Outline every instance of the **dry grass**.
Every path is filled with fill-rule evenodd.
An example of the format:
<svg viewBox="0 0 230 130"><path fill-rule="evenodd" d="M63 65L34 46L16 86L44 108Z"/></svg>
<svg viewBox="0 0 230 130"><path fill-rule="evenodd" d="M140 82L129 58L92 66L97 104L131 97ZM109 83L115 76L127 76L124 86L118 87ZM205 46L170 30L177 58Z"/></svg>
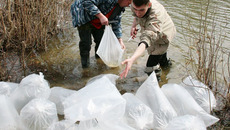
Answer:
<svg viewBox="0 0 230 130"><path fill-rule="evenodd" d="M8 57L6 52L10 52L12 51L17 52L20 57L20 60L22 64L23 69L25 69L24 61L27 53L29 53L33 50L46 50L47 46L47 41L51 39L55 35L56 35L64 24L66 19L69 15L69 7L73 0L13 0L5 0L0 2L0 45L0 80L7 80L9 74L12 69L7 68L7 66L12 66L10 65L15 63L7 62L6 57Z"/></svg>
<svg viewBox="0 0 230 130"><path fill-rule="evenodd" d="M194 24L191 23L191 18L188 14L187 20L187 24L185 28L189 30L190 34L190 37L186 37L186 42L187 40L189 50L188 55L187 61L185 67L187 68L189 75L191 75L207 85L214 93L218 101L217 101L219 105L219 109L225 110L225 114L222 115L223 117L230 116L228 112L230 107L230 53L229 48L224 47L223 43L225 41L227 22L224 26L222 22L220 27L217 21L216 14L217 8L213 11L209 10L210 2L209 0L205 0L205 4L200 3L201 7L199 19L199 25L197 30ZM223 127L225 126L220 126Z"/></svg>

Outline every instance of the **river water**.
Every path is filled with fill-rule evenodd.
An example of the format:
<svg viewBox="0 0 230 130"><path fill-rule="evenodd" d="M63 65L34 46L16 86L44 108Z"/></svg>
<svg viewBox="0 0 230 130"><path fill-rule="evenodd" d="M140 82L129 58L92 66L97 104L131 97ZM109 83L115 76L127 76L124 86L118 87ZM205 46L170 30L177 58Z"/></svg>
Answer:
<svg viewBox="0 0 230 130"><path fill-rule="evenodd" d="M94 58L94 42L92 46L90 58L90 67L84 71L81 67L78 44L79 40L77 29L72 27L71 22L69 21L66 28L62 34L59 34L57 38L53 39L49 45L47 53L36 53L37 57L33 61L40 63L46 68L44 72L45 77L49 82L51 86L59 86L71 89L77 90L85 86L86 82L93 77L102 74L115 74L119 75L123 70L125 66L121 66L116 68L110 68L103 64L103 62ZM167 83L180 83L182 79L188 75L185 70L184 65L188 50L186 38L191 36L187 26L191 24L194 30L198 30L199 26L201 8L205 9L205 3L200 3L196 0L191 0L187 1L181 0L159 0L165 7L176 25L177 30L177 34L173 42L168 49L168 57L172 59L173 64L171 68L163 71L162 74L161 81L159 82L160 86ZM215 1L210 1L209 10L209 15L215 12L216 33L217 35L224 32L225 41L224 42L224 46L229 52L230 32L230 25L227 23L230 19L230 4L229 0ZM146 62L148 57L147 52L138 59L133 65L131 70L126 78L118 81L117 86L121 93L130 92L135 92L147 77L147 76L144 72ZM128 42L130 30L133 18L129 7L127 7L122 19L123 41L127 48L124 53L123 58L124 59L131 56L135 50L139 41L137 38ZM222 27L224 30L219 31ZM212 28L207 29L212 31ZM211 17L209 21L212 21Z"/></svg>

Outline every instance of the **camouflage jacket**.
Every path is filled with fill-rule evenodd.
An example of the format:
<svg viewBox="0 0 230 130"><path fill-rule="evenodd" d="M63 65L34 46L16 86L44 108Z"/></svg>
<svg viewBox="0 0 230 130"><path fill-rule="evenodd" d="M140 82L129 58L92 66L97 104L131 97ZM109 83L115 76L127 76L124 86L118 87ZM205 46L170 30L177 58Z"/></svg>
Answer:
<svg viewBox="0 0 230 130"><path fill-rule="evenodd" d="M141 28L141 33L140 40L141 42L145 42L149 45L148 46L147 50L150 55L159 55L163 54L167 51L169 44L173 39L176 33L176 29L174 24L172 20L165 9L158 1L154 0L150 0L152 3L152 5L147 12L144 17L140 18L136 17L136 16L132 7L131 8L132 12L133 10L133 15L134 17L135 15L137 24L139 24Z"/></svg>

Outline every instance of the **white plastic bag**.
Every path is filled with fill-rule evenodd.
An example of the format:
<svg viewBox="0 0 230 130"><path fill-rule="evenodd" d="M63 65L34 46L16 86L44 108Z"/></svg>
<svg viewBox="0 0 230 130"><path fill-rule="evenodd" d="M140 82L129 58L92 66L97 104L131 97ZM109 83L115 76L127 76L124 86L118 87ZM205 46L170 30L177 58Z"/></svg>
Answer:
<svg viewBox="0 0 230 130"><path fill-rule="evenodd" d="M126 98L126 108L124 117L128 124L134 128L141 130L146 129L146 125L149 124L151 124L153 121L153 114L152 110L139 99L131 93L124 93L126 94L122 95L125 100Z"/></svg>
<svg viewBox="0 0 230 130"><path fill-rule="evenodd" d="M190 115L183 115L185 116L180 116L175 118L171 121L170 121L168 125L165 129L166 130L206 130L206 127L203 120L196 116Z"/></svg>
<svg viewBox="0 0 230 130"><path fill-rule="evenodd" d="M12 103L11 103L6 95L1 95L0 93L0 130L27 130L24 125L21 121L20 117L18 113Z"/></svg>
<svg viewBox="0 0 230 130"><path fill-rule="evenodd" d="M29 130L47 130L48 127L55 122L59 121L58 120L57 112L56 107L54 103L46 99L42 98L36 98L32 100L24 107L22 108L20 116L25 124Z"/></svg>
<svg viewBox="0 0 230 130"><path fill-rule="evenodd" d="M7 82L1 81L0 84L0 94L7 95L5 96L10 96L11 94L19 85L18 83Z"/></svg>
<svg viewBox="0 0 230 130"><path fill-rule="evenodd" d="M69 122L71 121L65 120L60 120L62 121L55 122L49 126L47 130L78 130L77 125L77 124Z"/></svg>
<svg viewBox="0 0 230 130"><path fill-rule="evenodd" d="M208 113L202 108L199 106L192 96L188 93L186 89L181 86L177 84L164 84L161 89L168 99L176 111L178 116L188 115L186 114L197 116L202 119L207 127L212 125L218 121L219 121L219 119L213 116Z"/></svg>
<svg viewBox="0 0 230 130"><path fill-rule="evenodd" d="M40 72L38 76L38 74L31 74L22 79L19 85L15 90L10 96L11 101L12 101L16 108L19 113L20 113L20 110L31 100L35 98L39 98L40 97L45 98L47 99L50 95L50 91L51 93L50 87L48 81L44 79L44 75Z"/></svg>
<svg viewBox="0 0 230 130"><path fill-rule="evenodd" d="M165 128L168 124L168 122L172 120L173 118L177 116L176 112L164 94L161 90L158 83L155 72L153 71L152 73L139 88L136 93L136 97L137 97L148 106L150 107L153 113L153 122L149 129L155 129L153 130L161 129Z"/></svg>
<svg viewBox="0 0 230 130"><path fill-rule="evenodd" d="M59 115L64 115L64 107L62 103L67 97L76 92L75 90L68 89L61 87L55 87L57 86L51 88L51 93L49 99L51 101L55 103L57 108L57 111Z"/></svg>
<svg viewBox="0 0 230 130"><path fill-rule="evenodd" d="M79 121L84 121L96 118L99 122L99 119L104 120L116 120L124 115L126 101L122 97L115 85L111 83L111 82L107 77L103 76L102 78L96 80L83 88L79 90L75 93L68 97L63 101L65 118L74 122Z"/></svg>
<svg viewBox="0 0 230 130"><path fill-rule="evenodd" d="M119 66L122 60L123 52L124 52L121 48L120 44L111 27L112 26L106 26L105 29L104 33L99 46L97 52L96 52L103 61L104 63L110 67L115 67Z"/></svg>
<svg viewBox="0 0 230 130"><path fill-rule="evenodd" d="M212 92L206 85L199 81L194 79L190 76L186 77L188 78L185 78L181 84L181 86L183 86L191 95L195 100L206 112L210 113L211 110L216 107L216 100L214 94Z"/></svg>
<svg viewBox="0 0 230 130"><path fill-rule="evenodd" d="M116 85L116 80L120 77L118 75L112 74L101 74L97 76L95 76L93 77L88 80L86 86L90 84L91 83L92 83L97 80L103 77L104 77L108 78L111 82L112 84Z"/></svg>
<svg viewBox="0 0 230 130"><path fill-rule="evenodd" d="M126 124L122 119L117 119L112 121L110 120L101 120L91 119L93 120L81 121L78 126L78 129L75 130L138 130L136 129L135 129Z"/></svg>

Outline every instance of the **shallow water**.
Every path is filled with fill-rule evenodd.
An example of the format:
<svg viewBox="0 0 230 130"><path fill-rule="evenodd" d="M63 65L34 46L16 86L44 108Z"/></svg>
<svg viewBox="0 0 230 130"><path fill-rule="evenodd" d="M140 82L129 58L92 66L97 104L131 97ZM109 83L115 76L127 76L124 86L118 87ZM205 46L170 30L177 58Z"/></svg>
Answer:
<svg viewBox="0 0 230 130"><path fill-rule="evenodd" d="M77 90L85 86L86 82L91 78L98 75L110 73L119 75L123 70L125 66L121 66L116 68L111 68L103 64L103 62L95 59L94 54L94 42L91 49L90 62L90 67L84 71L81 67L79 51L78 45L79 39L77 29L72 28L71 22L68 22L63 34L59 34L57 38L53 39L49 45L47 52L43 53L34 53L38 56L34 60L41 63L46 69L45 73L45 77L49 82L51 86L61 86L63 87ZM199 21L200 3L194 0L187 1L179 0L175 1L171 0L160 0L159 2L163 4L172 18L175 24L177 29L177 33L176 37L173 42L170 46L168 50L168 57L172 59L173 64L171 68L163 71L160 83L159 81L160 86L166 83L180 83L183 78L188 75L185 70L183 66L188 51L187 42L184 37L191 37L190 33L188 30L188 24L187 20L190 20L190 24L193 26L196 31L199 27ZM146 51L145 54L138 59L133 65L131 70L126 78L121 80L119 78L117 86L121 93L130 92L135 92L147 77L147 76L144 72L146 61L148 56ZM225 31L226 31L224 45L227 49L229 48L230 34L230 25L226 23L229 21L230 7L230 2L226 0L220 1L211 1L210 8L210 14L213 10L216 11L216 32L222 32L218 30L224 27ZM123 58L124 59L131 56L135 50L139 41L138 38L129 42L127 42L130 36L129 34L132 23L133 18L131 14L130 8L126 8L126 12L123 14L122 25L123 35L122 37L127 49L125 50ZM212 31L212 28L207 29Z"/></svg>

